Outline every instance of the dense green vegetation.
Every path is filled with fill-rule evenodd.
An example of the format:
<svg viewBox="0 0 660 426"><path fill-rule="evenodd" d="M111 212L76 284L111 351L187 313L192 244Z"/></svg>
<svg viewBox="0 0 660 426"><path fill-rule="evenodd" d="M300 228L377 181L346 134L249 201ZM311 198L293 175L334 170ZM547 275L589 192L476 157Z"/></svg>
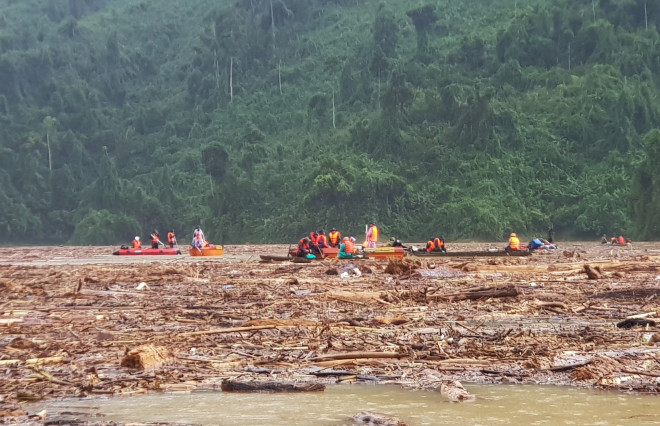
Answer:
<svg viewBox="0 0 660 426"><path fill-rule="evenodd" d="M504 239L512 230L524 236L542 235L552 223L559 238L592 238L604 233L660 238L660 103L660 2L643 0L461 0L418 1L334 0L157 0L4 0L0 11L0 242L110 244L128 242L135 234L174 228L182 242L199 223L214 242L291 242L312 229L336 227L359 236L367 221L379 223L384 235L417 240L440 233L451 239Z"/></svg>

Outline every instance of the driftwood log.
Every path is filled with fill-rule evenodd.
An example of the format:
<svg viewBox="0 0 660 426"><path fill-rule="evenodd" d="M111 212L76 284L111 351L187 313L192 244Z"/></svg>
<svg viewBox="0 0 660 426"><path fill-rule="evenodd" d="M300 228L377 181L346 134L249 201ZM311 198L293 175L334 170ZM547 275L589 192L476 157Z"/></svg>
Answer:
<svg viewBox="0 0 660 426"><path fill-rule="evenodd" d="M467 299L471 300L485 298L515 297L519 295L518 289L513 285L509 285L505 286L483 287L466 291L465 292L435 295L429 295L427 299L454 299L458 300Z"/></svg>
<svg viewBox="0 0 660 426"><path fill-rule="evenodd" d="M436 390L440 391L441 395L453 402L469 402L473 401L477 398L468 392L458 380L447 380L443 378L441 374L437 371L429 369L424 369L421 373L420 383L424 389L431 390Z"/></svg>
<svg viewBox="0 0 660 426"><path fill-rule="evenodd" d="M395 417L390 417L382 415L369 412L361 412L351 418L359 425L380 426L407 426L407 424L403 422L399 419Z"/></svg>
<svg viewBox="0 0 660 426"><path fill-rule="evenodd" d="M130 351L121 361L121 367L134 368L144 370L152 370L170 362L174 358L168 348L154 345L148 344L136 348Z"/></svg>
<svg viewBox="0 0 660 426"><path fill-rule="evenodd" d="M223 380L221 384L221 390L225 392L261 392L265 393L286 392L320 392L325 391L325 384L317 383L293 383L269 381L256 381L246 382L231 380Z"/></svg>

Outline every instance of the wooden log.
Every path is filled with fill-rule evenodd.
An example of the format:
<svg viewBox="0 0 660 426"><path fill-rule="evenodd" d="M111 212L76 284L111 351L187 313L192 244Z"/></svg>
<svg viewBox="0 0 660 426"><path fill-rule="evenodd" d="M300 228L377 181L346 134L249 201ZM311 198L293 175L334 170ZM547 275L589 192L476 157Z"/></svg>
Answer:
<svg viewBox="0 0 660 426"><path fill-rule="evenodd" d="M484 287L467 291L466 292L434 295L427 295L427 299L433 300L438 299L455 299L459 300L466 299L475 300L473 299L508 297L515 297L519 295L518 289L513 285L507 285L509 286L488 287Z"/></svg>
<svg viewBox="0 0 660 426"><path fill-rule="evenodd" d="M230 328L219 329L215 329L203 331L189 332L179 333L178 336L183 337L213 334L232 333L239 332L251 331L276 328L276 326L270 325L264 325L262 326L234 327Z"/></svg>
<svg viewBox="0 0 660 426"><path fill-rule="evenodd" d="M584 271L590 279L594 280L603 278L599 266L593 267L589 264L585 264L584 267Z"/></svg>
<svg viewBox="0 0 660 426"><path fill-rule="evenodd" d="M453 402L464 402L473 401L477 398L474 395L469 393L458 380L452 380L448 381L444 381L441 383L440 390L441 394Z"/></svg>
<svg viewBox="0 0 660 426"><path fill-rule="evenodd" d="M35 365L50 364L54 364L63 362L64 358L62 356L58 356L56 357L35 358L27 359L25 362L26 365Z"/></svg>
<svg viewBox="0 0 660 426"><path fill-rule="evenodd" d="M403 422L399 419L395 417L390 417L383 415L370 412L361 412L351 418L359 425L380 426L407 426L407 424Z"/></svg>
<svg viewBox="0 0 660 426"><path fill-rule="evenodd" d="M652 320L648 319L640 318L630 318L619 322L615 325L619 328L624 328L628 329L637 326L643 327L646 326L655 326L656 322Z"/></svg>
<svg viewBox="0 0 660 426"><path fill-rule="evenodd" d="M173 357L168 348L160 346L149 345L143 345L132 350L122 359L120 365L127 368L134 368L144 370L150 370L155 369L171 361Z"/></svg>
<svg viewBox="0 0 660 426"><path fill-rule="evenodd" d="M473 401L477 398L465 390L462 384L457 380L447 380L437 371L430 369L424 369L421 373L420 383L424 389L435 390L439 390L443 396L449 399L453 402L466 402Z"/></svg>
<svg viewBox="0 0 660 426"><path fill-rule="evenodd" d="M322 355L309 359L313 362L317 361L340 360L345 360L363 358L401 358L407 355L406 354L393 352L351 352L347 353L330 354Z"/></svg>
<svg viewBox="0 0 660 426"><path fill-rule="evenodd" d="M654 311L652 312L650 312L639 314L628 316L625 318L628 319L645 318L656 314L658 312Z"/></svg>
<svg viewBox="0 0 660 426"><path fill-rule="evenodd" d="M317 383L295 383L268 381L259 381L245 382L233 380L223 380L221 384L221 390L225 392L263 392L267 393L280 392L320 392L324 391L326 387L325 384Z"/></svg>

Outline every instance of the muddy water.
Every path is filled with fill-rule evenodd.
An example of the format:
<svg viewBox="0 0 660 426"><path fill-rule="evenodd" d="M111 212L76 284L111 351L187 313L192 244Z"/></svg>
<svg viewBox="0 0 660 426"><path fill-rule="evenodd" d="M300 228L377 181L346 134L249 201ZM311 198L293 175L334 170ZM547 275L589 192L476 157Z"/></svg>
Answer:
<svg viewBox="0 0 660 426"><path fill-rule="evenodd" d="M97 422L160 422L214 425L336 425L351 424L350 417L364 410L397 417L411 425L499 425L546 425L563 424L586 425L660 424L660 402L657 396L640 396L580 390L567 387L486 385L465 386L469 391L477 395L477 402L464 404L450 403L436 392L411 392L392 386L341 385L329 387L324 393L304 394L238 394L218 392L197 392L190 394L156 394L117 398L55 401L39 406L48 410L47 421L76 419Z"/></svg>

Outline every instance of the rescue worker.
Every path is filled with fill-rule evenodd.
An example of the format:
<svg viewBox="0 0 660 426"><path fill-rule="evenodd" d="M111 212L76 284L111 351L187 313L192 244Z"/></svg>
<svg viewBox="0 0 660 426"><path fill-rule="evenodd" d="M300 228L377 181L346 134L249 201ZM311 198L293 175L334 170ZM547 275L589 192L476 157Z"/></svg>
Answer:
<svg viewBox="0 0 660 426"><path fill-rule="evenodd" d="M320 230L318 233L317 239L317 243L320 249L331 247L328 244L328 240L326 235L325 234L324 230Z"/></svg>
<svg viewBox="0 0 660 426"><path fill-rule="evenodd" d="M378 227L373 223L370 223L368 229L366 233L367 248L376 248L377 246L378 237L379 231Z"/></svg>
<svg viewBox="0 0 660 426"><path fill-rule="evenodd" d="M436 237L433 242L434 242L435 247L435 251L439 251L445 253L446 253L445 242L444 236L441 235L440 237Z"/></svg>
<svg viewBox="0 0 660 426"><path fill-rule="evenodd" d="M545 243L539 238L534 238L529 242L528 247L528 252L532 252L537 249L545 247Z"/></svg>
<svg viewBox="0 0 660 426"><path fill-rule="evenodd" d="M296 256L299 257L306 257L307 254L310 254L310 247L309 245L310 241L307 237L303 237L299 242L296 252Z"/></svg>
<svg viewBox="0 0 660 426"><path fill-rule="evenodd" d="M426 247L426 252L429 253L433 252L435 249L435 244L433 239L429 239L427 242Z"/></svg>
<svg viewBox="0 0 660 426"><path fill-rule="evenodd" d="M132 243L132 248L135 249L141 249L141 244L140 237L136 235Z"/></svg>
<svg viewBox="0 0 660 426"><path fill-rule="evenodd" d="M618 244L621 245L626 245L626 241L624 237L621 234L618 239Z"/></svg>
<svg viewBox="0 0 660 426"><path fill-rule="evenodd" d="M509 245L504 250L508 252L517 251L520 249L520 241L516 234L511 232L509 240Z"/></svg>
<svg viewBox="0 0 660 426"><path fill-rule="evenodd" d="M160 242L158 230L154 230L154 231L151 235L151 248L158 249L159 247Z"/></svg>
<svg viewBox="0 0 660 426"><path fill-rule="evenodd" d="M170 230L167 235L168 242L170 246L170 248L173 248L177 243L174 231L172 230Z"/></svg>
<svg viewBox="0 0 660 426"><path fill-rule="evenodd" d="M601 244L607 244L608 242L607 235L605 234L603 234L601 238Z"/></svg>
<svg viewBox="0 0 660 426"><path fill-rule="evenodd" d="M338 258L343 259L351 259L355 258L355 253L354 244L349 237L344 237L340 246L338 254Z"/></svg>
<svg viewBox="0 0 660 426"><path fill-rule="evenodd" d="M192 244L191 244L193 247L200 248L204 247L205 239L205 237L200 225L198 225L198 227L194 230L193 235Z"/></svg>
<svg viewBox="0 0 660 426"><path fill-rule="evenodd" d="M328 242L330 247L339 247L342 241L340 232L334 228L332 228L328 234L329 240Z"/></svg>

